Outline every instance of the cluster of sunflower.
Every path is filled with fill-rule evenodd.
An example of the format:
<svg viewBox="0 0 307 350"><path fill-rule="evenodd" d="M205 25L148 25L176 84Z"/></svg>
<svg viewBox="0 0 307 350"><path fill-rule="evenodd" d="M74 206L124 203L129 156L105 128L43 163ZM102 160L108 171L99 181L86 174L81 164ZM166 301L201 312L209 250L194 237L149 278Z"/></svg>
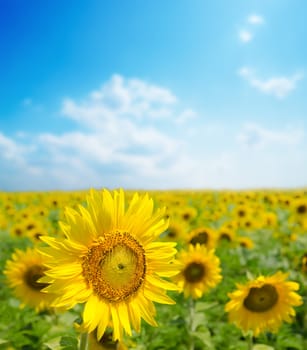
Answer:
<svg viewBox="0 0 307 350"><path fill-rule="evenodd" d="M265 235L268 228L276 235L288 237L289 241L294 241L306 231L307 204L305 191L295 193L255 192L225 192L219 193L207 191L170 193L153 192L151 198L145 193L136 194L119 190L112 193L107 190L99 191L91 190L87 196L82 192L73 195L59 194L47 197L47 201L39 206L39 210L30 210L23 204L31 199L38 200L31 194L20 198L12 205L13 199L6 201L6 218L21 217L28 223L29 212L35 227L38 221L33 220L33 216L51 219L57 214L50 227L46 226L44 233L35 234L25 225L19 235L27 235L33 239L35 247L16 251L7 262L4 273L10 286L23 303L39 311L50 308L60 312L82 305L82 322L75 327L80 331L79 349L95 349L107 344L117 349L125 349L124 339L140 332L142 320L152 326L157 326L157 309L155 303L172 305L181 300L178 295L190 300L190 312L195 306L195 301L202 300L226 278L218 251L227 244L230 249L252 249L254 245L254 231L259 230ZM299 282L288 281L288 274L278 271L269 275L260 274L244 282L236 284L236 289L227 294L228 300L223 306L230 322L235 324L245 335L249 333L256 337L265 332L277 333L283 322L294 322L296 313L294 308L303 304L302 296L298 292L300 287ZM302 255L302 272L306 267L306 255ZM192 341L188 343L191 349L198 346ZM13 224L9 229L12 235L16 234ZM197 333L192 321L190 332ZM159 208L167 203L167 208ZM286 221L282 215L287 215Z"/></svg>

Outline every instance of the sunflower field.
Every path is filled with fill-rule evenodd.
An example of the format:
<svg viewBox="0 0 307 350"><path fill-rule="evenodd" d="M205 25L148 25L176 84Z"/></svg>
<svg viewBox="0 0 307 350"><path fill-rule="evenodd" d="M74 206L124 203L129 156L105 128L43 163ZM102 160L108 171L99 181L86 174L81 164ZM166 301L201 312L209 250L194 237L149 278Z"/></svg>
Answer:
<svg viewBox="0 0 307 350"><path fill-rule="evenodd" d="M307 189L285 190L223 191L198 190L192 191L144 191L93 189L88 191L20 192L0 192L1 273L0 278L0 350L75 350L118 349L153 350L158 349L199 350L203 349L262 350L307 350Z"/></svg>

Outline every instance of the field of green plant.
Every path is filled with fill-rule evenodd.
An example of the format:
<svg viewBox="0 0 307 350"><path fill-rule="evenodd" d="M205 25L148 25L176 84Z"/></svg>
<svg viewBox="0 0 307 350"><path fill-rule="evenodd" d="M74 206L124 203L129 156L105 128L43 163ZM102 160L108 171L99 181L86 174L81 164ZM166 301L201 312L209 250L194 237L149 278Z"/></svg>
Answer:
<svg viewBox="0 0 307 350"><path fill-rule="evenodd" d="M81 326L85 304L77 295L71 295L72 299L81 301L70 305L68 298L56 304L52 295L43 289L54 283L53 291L58 284L53 282L69 268L58 266L71 252L59 252L59 259L55 254L47 264L40 255L46 246L54 244L47 237L64 240L66 232L78 231L81 242L88 233L91 220L96 221L97 208L91 210L87 197L89 191L64 192L0 193L0 261L1 265L0 284L0 349L11 350L135 349L140 350L168 349L189 350L211 349L300 350L307 349L307 189L289 190L225 191L138 191L141 197L146 193L153 199L154 211L164 207L163 220L153 222L152 226L164 228L155 241L163 243L170 242L176 243L175 259L166 268L178 269L177 273L168 272L160 278L170 283L166 294L176 303L168 303L159 289L151 293L155 311L144 302L145 310L141 310L141 315L148 315L147 320L155 319L157 326L151 325L142 317L140 331L136 332L137 317L128 312L128 319L121 320L125 313L112 314L112 322L108 322L101 338L97 340L102 315L96 320L99 310L87 313L86 317L99 327L90 326L87 333ZM126 247L119 238L114 238L114 245L108 250L98 241L91 248L91 253L106 255L131 265L125 276L113 281L112 260L104 261L102 276L110 282L110 291L100 290L95 295L110 295L110 303L116 308L117 302L110 293L116 290L121 292L126 282L134 281L141 272L140 283L128 297L120 295L121 300L128 302L140 296L144 280L155 275L154 269L148 269L155 264L163 271L164 261L169 258L166 249L173 250L175 245L156 245L156 251L150 253L156 261L150 264L146 249L135 243L138 236L133 236ZM115 234L128 235L129 227L142 231L142 204L134 210L131 206L129 213L129 225L121 228L119 211ZM88 259L78 256L73 263L82 267L83 277L88 283L93 280L95 271L90 266L92 257L88 252ZM133 198L134 191L125 191L126 211ZM115 328L118 323L125 330L119 338ZM69 278L64 292L69 293ZM139 267L140 263L147 264L142 271ZM92 218L88 219L86 212L92 214ZM161 282L161 289L168 285ZM149 226L143 228L151 233ZM77 284L71 287L77 291ZM80 207L88 209L85 213ZM102 228L105 222L101 219ZM90 272L84 272L87 267Z"/></svg>

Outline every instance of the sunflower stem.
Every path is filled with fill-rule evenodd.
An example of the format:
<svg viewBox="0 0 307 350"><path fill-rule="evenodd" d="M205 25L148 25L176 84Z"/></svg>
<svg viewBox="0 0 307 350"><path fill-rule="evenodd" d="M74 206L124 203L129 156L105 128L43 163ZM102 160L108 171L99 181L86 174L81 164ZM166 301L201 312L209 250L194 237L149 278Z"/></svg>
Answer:
<svg viewBox="0 0 307 350"><path fill-rule="evenodd" d="M195 330L194 323L195 306L193 298L190 297L189 300L188 308L189 310L189 331L190 335L189 340L189 350L194 350L194 336L193 334Z"/></svg>
<svg viewBox="0 0 307 350"><path fill-rule="evenodd" d="M80 338L80 345L79 350L88 350L88 333L81 333Z"/></svg>
<svg viewBox="0 0 307 350"><path fill-rule="evenodd" d="M253 348L253 337L252 333L249 333L246 338L247 342L247 350L252 350Z"/></svg>

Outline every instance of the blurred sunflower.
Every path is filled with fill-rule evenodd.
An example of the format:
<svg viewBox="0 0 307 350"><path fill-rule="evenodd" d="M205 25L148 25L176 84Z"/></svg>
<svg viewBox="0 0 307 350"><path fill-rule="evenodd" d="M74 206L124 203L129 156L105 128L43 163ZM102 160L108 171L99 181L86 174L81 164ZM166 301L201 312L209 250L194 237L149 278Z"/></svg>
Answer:
<svg viewBox="0 0 307 350"><path fill-rule="evenodd" d="M139 332L142 318L152 326L157 326L154 316L156 312L153 301L165 304L175 304L173 300L167 296L166 290L177 290L177 286L160 277L170 277L178 273L178 264L174 259L176 251L174 242L154 242L167 228L168 222L164 220L164 210L158 210L153 214L153 201L146 195L140 196L135 193L126 211L124 191L114 191L114 198L108 190L100 192L92 190L87 199L87 208L79 206L79 211L69 208L65 209L67 222L59 224L66 238L41 237L50 247L41 248L42 253L46 256L48 270L45 277L40 281L51 284L44 290L57 293L59 297L54 301L54 306L61 307L68 309L79 303L85 303L83 314L83 329L89 333L97 328L98 341L103 335L108 325L113 325L113 340L121 341L124 331L131 336L131 326Z"/></svg>
<svg viewBox="0 0 307 350"><path fill-rule="evenodd" d="M182 220L186 222L189 222L196 218L198 213L196 208L191 206L186 205L186 206L181 208L178 213Z"/></svg>
<svg viewBox="0 0 307 350"><path fill-rule="evenodd" d="M24 233L25 235L36 242L40 241L40 236L48 234L46 229L44 227L42 222L39 218L32 216L33 217L29 217L23 221Z"/></svg>
<svg viewBox="0 0 307 350"><path fill-rule="evenodd" d="M233 214L236 218L241 219L242 219L250 215L251 215L251 211L248 205L248 203L243 204L242 202L242 204L238 204L234 209L234 213Z"/></svg>
<svg viewBox="0 0 307 350"><path fill-rule="evenodd" d="M295 282L286 281L288 274L280 272L268 277L260 276L254 280L249 281L246 285L237 284L237 290L228 294L230 300L225 306L225 311L229 313L229 321L235 323L244 333L252 330L255 337L264 331L268 331L276 333L282 322L285 321L290 323L295 315L295 311L292 306L298 306L302 304L302 297L294 291L299 290L299 284Z"/></svg>
<svg viewBox="0 0 307 350"><path fill-rule="evenodd" d="M240 246L244 248L251 249L254 247L254 243L253 240L248 237L244 236L241 236L237 238L237 241Z"/></svg>
<svg viewBox="0 0 307 350"><path fill-rule="evenodd" d="M28 305L36 309L36 311L40 311L49 308L54 297L54 294L49 294L42 292L42 289L48 286L48 284L39 282L39 279L45 275L46 267L44 266L43 257L34 249L29 248L25 251L16 249L12 256L12 259L7 261L4 273L8 280L8 285L13 289L15 294L22 302L21 307Z"/></svg>
<svg viewBox="0 0 307 350"><path fill-rule="evenodd" d="M25 228L23 224L23 223L18 222L14 222L12 226L10 228L10 234L15 237L20 237L25 236L26 232Z"/></svg>
<svg viewBox="0 0 307 350"><path fill-rule="evenodd" d="M262 226L259 218L256 216L247 215L247 216L239 220L238 223L239 227L245 231L252 232L250 231L254 231Z"/></svg>
<svg viewBox="0 0 307 350"><path fill-rule="evenodd" d="M194 229L188 234L187 239L188 244L191 244L195 246L197 243L201 245L205 245L208 249L212 249L216 247L217 239L217 235L214 229L212 229L208 227L202 226L203 227L198 227Z"/></svg>
<svg viewBox="0 0 307 350"><path fill-rule="evenodd" d="M307 251L303 256L301 262L302 272L307 274Z"/></svg>
<svg viewBox="0 0 307 350"><path fill-rule="evenodd" d="M185 297L192 296L193 299L201 298L204 293L218 284L222 278L219 258L214 254L214 250L208 250L204 245L196 244L196 246L190 244L187 251L186 250L182 250L179 255L179 261L183 264L179 274L173 277L173 279L178 285L181 292L183 292Z"/></svg>
<svg viewBox="0 0 307 350"><path fill-rule="evenodd" d="M185 237L185 233L187 229L185 224L181 223L178 222L172 219L168 227L165 232L162 233L160 238L164 241L181 242Z"/></svg>
<svg viewBox="0 0 307 350"><path fill-rule="evenodd" d="M276 227L278 223L278 219L277 214L273 212L269 212L267 211L262 213L261 218L263 222L263 226L266 227L274 228Z"/></svg>
<svg viewBox="0 0 307 350"><path fill-rule="evenodd" d="M230 228L225 225L224 225L218 229L217 233L218 241L220 241L233 242L236 238L236 230Z"/></svg>
<svg viewBox="0 0 307 350"><path fill-rule="evenodd" d="M0 211L0 230L3 230L7 228L8 224L8 220L7 220L6 216L4 216Z"/></svg>
<svg viewBox="0 0 307 350"><path fill-rule="evenodd" d="M293 217L299 220L300 221L302 221L307 218L307 198L305 197L301 197L303 198L298 198L294 200L291 204L292 214L293 212Z"/></svg>
<svg viewBox="0 0 307 350"><path fill-rule="evenodd" d="M44 235L48 235L47 227L44 227L48 225L44 223L43 222L40 217L33 217L26 219L23 223L25 234L28 237L36 243L40 241L40 237Z"/></svg>
<svg viewBox="0 0 307 350"><path fill-rule="evenodd" d="M96 330L90 333L88 339L88 349L91 350L126 350L128 349L126 345L124 343L117 340L115 342L113 339L112 330L108 329L107 329L103 335L98 341L97 337L97 332Z"/></svg>

